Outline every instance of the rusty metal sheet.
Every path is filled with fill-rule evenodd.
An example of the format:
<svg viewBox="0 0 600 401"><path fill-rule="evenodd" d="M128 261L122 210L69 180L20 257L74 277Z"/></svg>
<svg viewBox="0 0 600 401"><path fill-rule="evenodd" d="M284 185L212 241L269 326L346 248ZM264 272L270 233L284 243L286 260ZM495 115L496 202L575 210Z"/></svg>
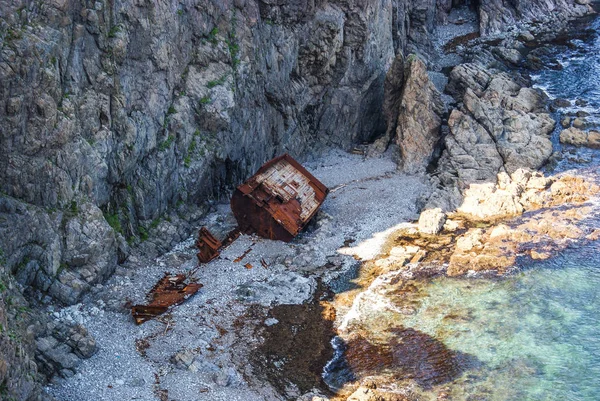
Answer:
<svg viewBox="0 0 600 401"><path fill-rule="evenodd" d="M198 239L196 245L199 250L197 257L200 263L207 263L216 258L220 254L219 250L223 244L216 238L211 234L209 230L204 227L202 227L199 232Z"/></svg>
<svg viewBox="0 0 600 401"><path fill-rule="evenodd" d="M231 199L231 207L241 229L246 232L254 232L263 237L286 241L290 241L305 227L324 201L329 191L326 187L287 153L268 162L260 168L256 174L238 187Z"/></svg>
<svg viewBox="0 0 600 401"><path fill-rule="evenodd" d="M196 293L203 285L189 280L187 276L183 274L173 275L166 273L149 292L147 298L149 302L147 305L136 305L132 307L132 315L137 325L158 316L166 312L171 306L180 304Z"/></svg>

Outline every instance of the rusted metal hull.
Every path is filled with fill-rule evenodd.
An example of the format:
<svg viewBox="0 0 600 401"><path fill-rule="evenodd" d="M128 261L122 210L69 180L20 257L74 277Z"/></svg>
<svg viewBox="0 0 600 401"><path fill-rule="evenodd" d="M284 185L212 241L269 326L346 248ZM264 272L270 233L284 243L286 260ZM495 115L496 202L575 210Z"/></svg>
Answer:
<svg viewBox="0 0 600 401"><path fill-rule="evenodd" d="M174 276L169 273L166 273L149 292L147 296L149 303L146 305L136 305L132 307L132 315L137 325L158 316L166 312L171 306L180 304L196 293L203 285L199 283L192 282L188 282L186 275L180 274Z"/></svg>
<svg viewBox="0 0 600 401"><path fill-rule="evenodd" d="M289 242L303 229L317 212L329 192L328 188L318 180L290 156L285 154L268 162L259 169L257 173L237 188L231 199L231 208L242 232L250 233L254 232L265 238Z"/></svg>
<svg viewBox="0 0 600 401"><path fill-rule="evenodd" d="M219 249L223 244L209 232L209 230L204 227L202 227L199 232L198 239L196 245L199 250L197 257L200 263L207 263L219 256Z"/></svg>

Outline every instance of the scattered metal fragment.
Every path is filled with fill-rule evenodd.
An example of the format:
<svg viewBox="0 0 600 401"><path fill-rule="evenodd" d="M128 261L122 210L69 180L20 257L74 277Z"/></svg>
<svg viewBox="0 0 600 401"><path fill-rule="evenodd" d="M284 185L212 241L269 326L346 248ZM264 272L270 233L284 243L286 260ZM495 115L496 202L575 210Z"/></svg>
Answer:
<svg viewBox="0 0 600 401"><path fill-rule="evenodd" d="M204 227L202 227L199 232L198 238L196 244L199 250L197 254L198 259L200 263L207 263L216 258L220 254L219 250L223 244L216 238L211 234L209 230Z"/></svg>
<svg viewBox="0 0 600 401"><path fill-rule="evenodd" d="M208 263L220 255L220 252L236 240L241 234L240 230L237 227L228 233L223 241L219 241L206 227L202 227L199 232L198 238L196 242L196 245L199 250L197 257L200 264ZM190 277L197 271L197 267L187 276Z"/></svg>
<svg viewBox="0 0 600 401"><path fill-rule="evenodd" d="M248 263L247 262L244 266L247 268L245 269L251 269L253 268L252 264Z"/></svg>
<svg viewBox="0 0 600 401"><path fill-rule="evenodd" d="M256 174L238 187L231 198L231 208L242 232L255 233L265 238L289 242L306 226L324 201L329 191L327 187L318 180L287 153L268 162L261 167Z"/></svg>
<svg viewBox="0 0 600 401"><path fill-rule="evenodd" d="M262 258L261 261L261 263L264 268L268 268L268 265L264 258Z"/></svg>
<svg viewBox="0 0 600 401"><path fill-rule="evenodd" d="M235 263L239 263L240 262L252 251L252 247L250 247L240 256L234 260Z"/></svg>
<svg viewBox="0 0 600 401"><path fill-rule="evenodd" d="M187 276L182 274L174 275L166 273L149 292L147 296L149 302L148 305L136 305L132 307L132 315L137 325L165 313L171 306L180 304L196 293L203 285L199 283L193 282L186 280Z"/></svg>

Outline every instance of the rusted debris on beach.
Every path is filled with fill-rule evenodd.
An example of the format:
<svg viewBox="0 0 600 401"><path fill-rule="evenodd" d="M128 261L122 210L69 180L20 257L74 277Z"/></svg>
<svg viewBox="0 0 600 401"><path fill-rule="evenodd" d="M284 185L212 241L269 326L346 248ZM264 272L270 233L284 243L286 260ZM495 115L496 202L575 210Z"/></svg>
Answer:
<svg viewBox="0 0 600 401"><path fill-rule="evenodd" d="M306 226L324 201L329 191L327 187L317 179L289 155L285 154L266 163L258 170L256 174L238 187L231 198L231 208L242 232L249 233L255 233L264 238L289 242Z"/></svg>
<svg viewBox="0 0 600 401"><path fill-rule="evenodd" d="M166 273L149 292L147 296L149 303L146 305L136 305L132 307L132 315L137 325L139 325L166 312L171 306L180 304L196 293L203 285L189 280L187 276L183 274L173 275Z"/></svg>
<svg viewBox="0 0 600 401"><path fill-rule="evenodd" d="M221 251L232 243L240 236L241 232L237 227L228 233L223 241L219 241L206 227L202 227L199 232L198 238L196 242L196 245L199 250L197 257L200 264L208 263L220 255Z"/></svg>
<svg viewBox="0 0 600 401"><path fill-rule="evenodd" d="M219 250L222 246L222 242L220 241L211 234L209 230L204 227L202 227L199 232L198 238L196 242L196 245L199 250L197 257L200 263L207 263L219 256Z"/></svg>
<svg viewBox="0 0 600 401"><path fill-rule="evenodd" d="M219 256L220 251L232 243L243 232L248 234L255 233L265 238L289 242L305 227L316 213L329 193L329 189L289 155L285 154L267 162L258 170L256 174L238 187L231 198L231 208L238 223L238 227L230 232L224 240L220 241L204 227L201 228L196 245L199 249L197 256L200 263L207 263ZM241 261L251 250L251 248L235 260L236 263Z"/></svg>
<svg viewBox="0 0 600 401"><path fill-rule="evenodd" d="M239 263L240 262L252 251L252 247L250 247L241 255L235 259L234 260L235 263Z"/></svg>

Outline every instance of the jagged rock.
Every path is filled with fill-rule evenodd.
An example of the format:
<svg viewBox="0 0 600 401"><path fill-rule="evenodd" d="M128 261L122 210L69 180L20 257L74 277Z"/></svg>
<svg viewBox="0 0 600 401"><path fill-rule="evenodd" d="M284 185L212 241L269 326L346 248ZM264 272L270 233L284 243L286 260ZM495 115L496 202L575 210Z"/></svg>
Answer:
<svg viewBox="0 0 600 401"><path fill-rule="evenodd" d="M589 11L586 5L581 4L588 0L577 0L575 6L572 2L561 0L533 0L525 2L514 2L508 3L501 0L480 1L479 8L480 30L482 35L503 32L506 27L517 23L540 21L548 22L554 19L564 23L569 19L587 14Z"/></svg>
<svg viewBox="0 0 600 401"><path fill-rule="evenodd" d="M82 359L90 358L97 350L96 343L94 339L83 326L76 324L70 325L66 323L57 321L48 322L44 330L47 335L38 337L36 341L37 348L36 353L36 357L40 364L40 369L47 377L51 377L56 374L66 377L73 375L75 370L80 363Z"/></svg>
<svg viewBox="0 0 600 401"><path fill-rule="evenodd" d="M451 177L452 172L440 170L442 182L456 182L461 189L467 188L470 184L485 182L495 183L497 174L504 171L511 173L520 168L536 169L542 166L552 153L552 144L549 137L556 123L547 113L543 112L543 107L547 99L540 91L529 88L523 88L505 73L490 74L481 66L470 64L456 67L451 74L451 87L456 97L463 93L463 107L453 110L449 118L450 134L445 138L446 148L439 166L449 166L456 171L456 178Z"/></svg>
<svg viewBox="0 0 600 401"><path fill-rule="evenodd" d="M493 49L493 54L497 56L501 59L514 65L518 65L523 57L521 53L516 49L512 48L501 47L497 47Z"/></svg>
<svg viewBox="0 0 600 401"><path fill-rule="evenodd" d="M28 310L28 305L22 295L21 290L0 262L0 328L0 391L0 398L8 400L19 400L36 401L40 399L48 399L42 396L42 377L38 372L38 365L34 359L35 343L32 333L28 330L28 326L34 323L35 317L32 312Z"/></svg>
<svg viewBox="0 0 600 401"><path fill-rule="evenodd" d="M460 212L477 219L486 219L494 217L517 215L524 211L523 205L520 204L518 196L508 190L498 189L494 183L487 183L483 184L472 184L465 192L465 198L463 203L458 210Z"/></svg>
<svg viewBox="0 0 600 401"><path fill-rule="evenodd" d="M431 160L434 150L440 138L441 115L444 111L444 106L439 93L429 78L425 64L415 56L408 58L405 71L405 81L398 116L395 141L399 148L401 157L401 167L405 173L414 173L424 171Z"/></svg>
<svg viewBox="0 0 600 401"><path fill-rule="evenodd" d="M425 234L435 235L439 233L443 228L446 221L446 214L442 212L442 208L433 209L427 210L421 213L418 224L419 231Z"/></svg>
<svg viewBox="0 0 600 401"><path fill-rule="evenodd" d="M386 150L396 129L404 85L405 85L405 63L403 54L399 52L394 59L386 75L384 83L384 93L383 114L386 120L387 127L384 135L376 140L371 146L369 150L369 156L375 156L381 154Z"/></svg>
<svg viewBox="0 0 600 401"><path fill-rule="evenodd" d="M450 71L449 83L446 89L448 92L457 98L461 98L464 96L466 89L471 89L476 95L481 96L491 80L492 76L482 65L473 63L465 63L457 66Z"/></svg>

